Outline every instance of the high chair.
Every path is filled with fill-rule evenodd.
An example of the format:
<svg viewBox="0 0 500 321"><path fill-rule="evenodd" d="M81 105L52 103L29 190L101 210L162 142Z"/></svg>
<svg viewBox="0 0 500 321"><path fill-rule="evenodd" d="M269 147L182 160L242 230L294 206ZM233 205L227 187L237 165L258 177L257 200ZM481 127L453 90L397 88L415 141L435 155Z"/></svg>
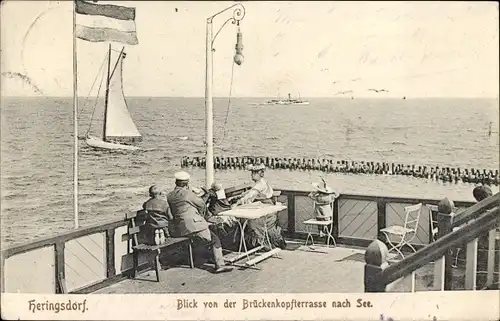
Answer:
<svg viewBox="0 0 500 321"><path fill-rule="evenodd" d="M313 218L303 222L307 229L307 236L305 244L306 247L310 238L311 240L311 246L314 246L314 240L312 234L314 227L322 227L322 231L326 234L327 240L327 247L330 247L330 238L335 248L336 246L336 242L333 236L333 219L323 221ZM334 202L331 202L329 205L333 211ZM313 202L313 211L316 206L316 202Z"/></svg>

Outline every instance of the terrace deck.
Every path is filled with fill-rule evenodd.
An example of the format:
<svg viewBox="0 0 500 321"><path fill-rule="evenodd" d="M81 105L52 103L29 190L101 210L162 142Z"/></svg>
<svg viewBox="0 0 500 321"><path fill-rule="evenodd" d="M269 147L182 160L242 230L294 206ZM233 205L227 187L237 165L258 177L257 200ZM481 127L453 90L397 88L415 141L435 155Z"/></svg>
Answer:
<svg viewBox="0 0 500 321"><path fill-rule="evenodd" d="M364 269L364 250L350 247L320 248L327 254L310 252L299 243L289 242L289 248L279 253L282 258L271 258L258 264L260 270L235 268L231 273L213 274L209 271L214 267L208 263L193 269L185 267L172 267L160 272L160 282L156 283L153 270L139 275L136 280L128 279L95 292L108 294L151 293L329 293L364 293L363 281ZM416 291L431 290L433 274L432 265L424 267L417 271ZM411 286L410 279L404 279L396 285L392 291L403 292L410 291Z"/></svg>

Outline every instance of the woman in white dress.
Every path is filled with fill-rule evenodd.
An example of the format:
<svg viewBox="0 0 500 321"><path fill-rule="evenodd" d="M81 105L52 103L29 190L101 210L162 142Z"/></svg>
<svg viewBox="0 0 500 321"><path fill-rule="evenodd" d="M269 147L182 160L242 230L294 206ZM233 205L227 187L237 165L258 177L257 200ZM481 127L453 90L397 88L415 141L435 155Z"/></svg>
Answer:
<svg viewBox="0 0 500 321"><path fill-rule="evenodd" d="M272 246L284 249L286 247L286 243L281 233L281 228L279 224L278 213L257 219L249 220L245 232L246 243L251 248L261 245L264 246L264 250L270 250L269 246L265 240L265 234L266 228ZM249 167L252 180L255 184L249 191L245 192L237 202L236 205L241 205L256 202L260 202L264 204L275 204L272 199L273 193L273 189L264 178L265 168L263 164Z"/></svg>

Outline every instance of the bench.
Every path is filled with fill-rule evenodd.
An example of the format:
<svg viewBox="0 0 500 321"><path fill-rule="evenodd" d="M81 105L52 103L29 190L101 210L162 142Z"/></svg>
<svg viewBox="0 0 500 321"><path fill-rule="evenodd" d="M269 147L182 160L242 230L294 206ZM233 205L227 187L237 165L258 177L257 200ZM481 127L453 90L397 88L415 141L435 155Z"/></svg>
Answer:
<svg viewBox="0 0 500 321"><path fill-rule="evenodd" d="M189 238L185 237L170 237L166 238L164 243L157 245L150 245L139 242L139 234L145 227L145 221L138 222L138 217L146 217L148 211L142 210L125 214L128 221L128 229L127 233L129 241L132 240L133 262L133 278L136 278L138 267L139 253L144 252L150 252L155 253L154 258L154 267L156 274L156 279L159 283L159 272L161 268L159 259L159 255L162 249L172 245L181 243L188 242L189 252L189 264L192 269L194 266L192 251L192 246Z"/></svg>

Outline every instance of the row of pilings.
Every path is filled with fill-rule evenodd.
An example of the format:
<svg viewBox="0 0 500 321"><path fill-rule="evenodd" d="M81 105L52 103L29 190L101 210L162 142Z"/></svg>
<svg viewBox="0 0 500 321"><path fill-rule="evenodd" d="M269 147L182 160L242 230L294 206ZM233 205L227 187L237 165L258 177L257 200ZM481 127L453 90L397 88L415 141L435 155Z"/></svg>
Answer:
<svg viewBox="0 0 500 321"><path fill-rule="evenodd" d="M339 160L327 159L291 158L259 157L249 156L244 156L240 157L214 157L214 168L220 170L240 169L245 170L250 165L263 164L270 169L278 169L318 171L333 173L370 174L411 176L419 178L431 179L439 181L450 182L479 183L499 186L499 171L473 168L447 167L433 166L411 165L396 163L380 162ZM190 167L194 167L205 168L206 164L205 157L192 157L184 156L181 160L181 167L185 168Z"/></svg>

